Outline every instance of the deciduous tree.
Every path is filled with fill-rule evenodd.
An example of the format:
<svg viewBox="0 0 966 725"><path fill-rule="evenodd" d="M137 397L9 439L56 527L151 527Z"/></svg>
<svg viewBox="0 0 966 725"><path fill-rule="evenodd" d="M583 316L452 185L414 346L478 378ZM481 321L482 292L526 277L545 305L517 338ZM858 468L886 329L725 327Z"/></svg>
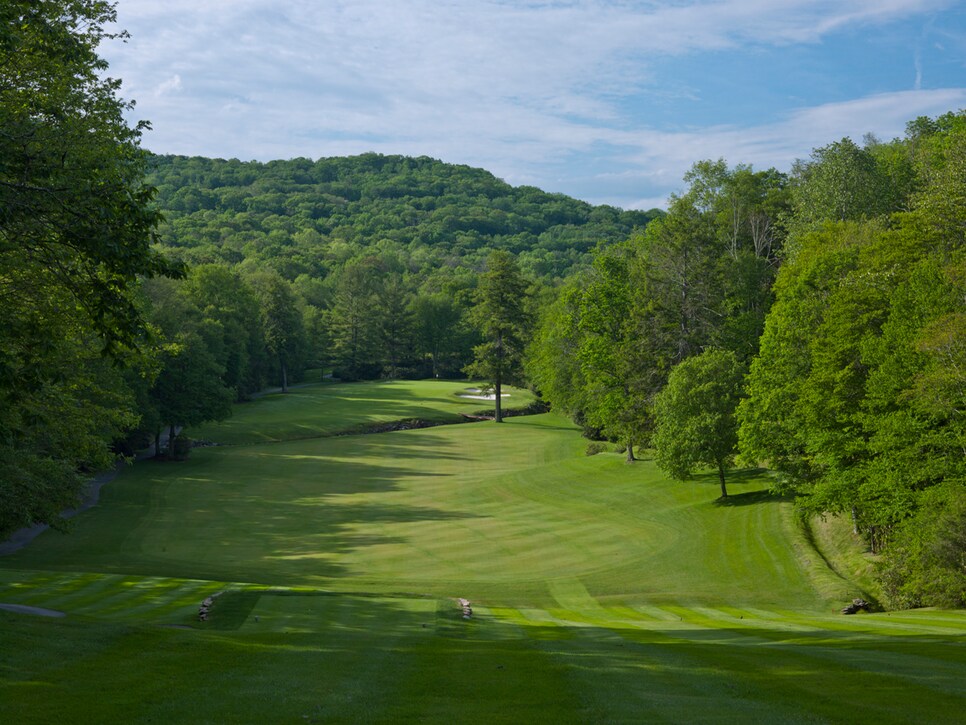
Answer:
<svg viewBox="0 0 966 725"><path fill-rule="evenodd" d="M655 399L656 430L653 440L658 465L673 477L684 479L698 466L711 466L718 470L722 498L727 497L725 470L735 458L737 443L737 425L734 414L742 393L744 368L732 351L708 350L681 363L672 370L667 385Z"/></svg>

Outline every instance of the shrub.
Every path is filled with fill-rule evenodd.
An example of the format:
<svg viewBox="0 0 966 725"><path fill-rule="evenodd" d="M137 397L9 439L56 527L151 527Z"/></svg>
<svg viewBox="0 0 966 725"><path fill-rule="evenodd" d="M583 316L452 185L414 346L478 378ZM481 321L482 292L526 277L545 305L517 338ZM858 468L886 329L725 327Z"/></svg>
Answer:
<svg viewBox="0 0 966 725"><path fill-rule="evenodd" d="M607 444L603 442L595 441L587 445L586 452L586 456L591 456L599 454L605 452L607 449Z"/></svg>
<svg viewBox="0 0 966 725"><path fill-rule="evenodd" d="M183 434L179 434L174 438L171 454L171 459L179 461L185 460L188 458L192 445L190 438Z"/></svg>
<svg viewBox="0 0 966 725"><path fill-rule="evenodd" d="M880 569L880 576L889 606L897 608L910 608L928 606L949 608L966 606L966 492L960 484L939 487L926 493L918 513L898 528L892 542L886 549Z"/></svg>

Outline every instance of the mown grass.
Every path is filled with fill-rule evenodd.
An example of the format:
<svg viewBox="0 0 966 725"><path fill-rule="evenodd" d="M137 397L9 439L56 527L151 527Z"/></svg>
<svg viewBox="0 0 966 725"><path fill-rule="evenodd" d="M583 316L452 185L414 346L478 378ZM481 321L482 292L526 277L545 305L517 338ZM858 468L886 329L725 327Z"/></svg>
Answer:
<svg viewBox="0 0 966 725"><path fill-rule="evenodd" d="M389 381L354 383L326 383L292 387L287 394L271 393L234 407L233 415L225 421L199 426L188 431L192 438L225 444L244 444L301 439L332 435L380 422L414 419L444 422L460 421L460 414L470 414L493 407L493 402L458 397L475 386L465 382L428 380L424 381ZM527 390L506 387L503 405L507 408L521 408L533 401L533 395Z"/></svg>
<svg viewBox="0 0 966 725"><path fill-rule="evenodd" d="M195 450L186 464L139 463L103 490L101 504L77 518L71 535L46 533L21 552L0 559L0 601L67 611L61 620L0 611L0 722L555 722L954 722L966 711L966 616L960 612L923 611L843 617L835 612L856 590L856 584L830 571L797 526L788 502L770 496L765 472L742 472L729 485L731 501L716 502L717 482L712 474L684 483L668 481L648 460L629 466L616 453L584 457L585 442L565 419L546 415L365 436L331 437ZM208 623L196 620L200 600L219 591ZM369 402L360 392L356 420L384 407ZM454 598L471 598L475 616L464 621ZM312 406L286 397L303 421ZM328 411L317 405L315 426L327 425Z"/></svg>

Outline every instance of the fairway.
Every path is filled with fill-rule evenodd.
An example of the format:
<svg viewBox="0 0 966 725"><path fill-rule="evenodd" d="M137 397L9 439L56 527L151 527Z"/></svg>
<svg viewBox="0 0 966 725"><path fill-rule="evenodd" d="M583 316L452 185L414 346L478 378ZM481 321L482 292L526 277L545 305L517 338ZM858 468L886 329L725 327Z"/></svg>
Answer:
<svg viewBox="0 0 966 725"><path fill-rule="evenodd" d="M227 444L242 444L311 438L361 430L378 423L411 419L443 423L459 422L462 414L470 414L493 407L493 402L469 397L478 389L463 382L443 381L385 381L347 384L337 383L295 386L286 394L272 393L234 407L233 415L225 421L203 425L188 432L193 438ZM534 400L528 391L516 388L505 388L504 408L522 408Z"/></svg>
<svg viewBox="0 0 966 725"><path fill-rule="evenodd" d="M77 517L70 535L48 532L16 554L0 558L0 602L65 612L61 619L0 610L0 721L7 722L480 722L954 722L966 711L966 617L963 612L919 611L842 616L836 611L862 590L831 571L799 530L789 503L770 495L765 472L738 472L729 483L730 501L717 502L717 477L706 474L686 483L669 481L647 459L628 466L617 452L585 457L586 441L567 419L551 414L374 434L335 435L360 424L401 419L452 420L487 404L454 396L465 383L395 383L311 386L239 406L229 423L206 427L200 437L226 445L195 449L186 463L139 462L103 489L99 505ZM209 621L198 622L199 603L216 593ZM464 620L456 600L471 599L474 616Z"/></svg>

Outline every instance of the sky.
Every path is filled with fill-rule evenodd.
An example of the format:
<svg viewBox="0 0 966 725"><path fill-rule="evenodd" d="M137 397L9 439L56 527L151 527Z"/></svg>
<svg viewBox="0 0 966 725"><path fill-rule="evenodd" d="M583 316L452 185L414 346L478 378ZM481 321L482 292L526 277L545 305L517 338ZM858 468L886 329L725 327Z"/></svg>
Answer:
<svg viewBox="0 0 966 725"><path fill-rule="evenodd" d="M966 2L945 0L202 0L118 0L118 26L132 35L127 42L106 41L99 51L110 64L109 75L123 80L121 96L137 103L130 119L152 122L141 144L153 152L261 161L377 153L425 156L486 169L513 185L531 185L595 203L640 209L665 206L669 194L684 190L682 177L694 162L708 158L788 171L795 160L847 135L859 143L868 132L885 141L903 135L908 120L966 108Z"/></svg>

